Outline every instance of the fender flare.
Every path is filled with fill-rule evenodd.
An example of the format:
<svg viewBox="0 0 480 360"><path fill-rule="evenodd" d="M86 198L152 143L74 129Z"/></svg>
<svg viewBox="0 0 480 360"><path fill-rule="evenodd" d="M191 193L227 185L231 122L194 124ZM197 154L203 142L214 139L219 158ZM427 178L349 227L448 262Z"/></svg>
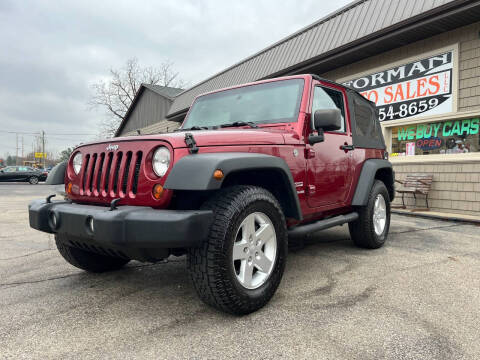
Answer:
<svg viewBox="0 0 480 360"><path fill-rule="evenodd" d="M198 191L216 190L221 188L224 180L231 174L242 171L257 170L273 170L278 172L287 188L288 201L292 207L292 216L297 219L302 219L302 213L294 181L292 175L288 166L283 159L275 156L255 153L226 152L224 153L209 153L188 155L183 157L175 163L167 178L164 186L166 189ZM213 178L213 172L218 169L222 170L224 174L223 179L217 180ZM278 179L272 179L272 181L278 181Z"/></svg>
<svg viewBox="0 0 480 360"><path fill-rule="evenodd" d="M392 165L389 161L381 159L369 159L364 162L357 185L355 191L352 202L352 206L363 206L367 204L369 195L374 182L377 171L381 169L389 169L392 174L392 184L386 184L387 187L391 186L393 190L394 173L392 167Z"/></svg>
<svg viewBox="0 0 480 360"><path fill-rule="evenodd" d="M49 185L55 185L64 184L65 180L65 176L67 165L67 161L63 161L52 168L52 169L48 175L46 180L46 184Z"/></svg>

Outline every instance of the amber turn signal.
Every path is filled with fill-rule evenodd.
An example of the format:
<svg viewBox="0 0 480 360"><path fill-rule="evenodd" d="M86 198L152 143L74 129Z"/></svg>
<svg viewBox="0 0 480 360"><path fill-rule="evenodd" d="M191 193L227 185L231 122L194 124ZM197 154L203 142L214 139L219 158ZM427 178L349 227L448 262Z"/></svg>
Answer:
<svg viewBox="0 0 480 360"><path fill-rule="evenodd" d="M73 185L70 181L67 185L66 190L67 193L70 194L72 193L72 189Z"/></svg>
<svg viewBox="0 0 480 360"><path fill-rule="evenodd" d="M164 190L161 184L156 184L153 188L152 194L153 192L153 197L158 200L160 199L162 195Z"/></svg>
<svg viewBox="0 0 480 360"><path fill-rule="evenodd" d="M214 179L219 180L223 179L224 175L223 171L219 169L218 169L214 171L213 176Z"/></svg>

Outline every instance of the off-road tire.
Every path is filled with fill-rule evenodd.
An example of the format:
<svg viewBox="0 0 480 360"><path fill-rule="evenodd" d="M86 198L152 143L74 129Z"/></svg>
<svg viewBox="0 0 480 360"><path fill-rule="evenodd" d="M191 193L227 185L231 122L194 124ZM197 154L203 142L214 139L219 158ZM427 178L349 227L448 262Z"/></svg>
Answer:
<svg viewBox="0 0 480 360"><path fill-rule="evenodd" d="M196 291L201 299L207 304L226 312L238 315L248 314L262 308L271 299L278 287L282 278L285 267L288 248L288 239L285 219L281 208L275 197L268 191L260 187L243 185L225 188L203 204L202 209L209 209L214 211L214 219L211 225L208 239L199 247L189 249L187 260L188 269ZM255 289L248 289L242 286L236 277L235 271L232 264L232 249L239 226L248 214L259 211L267 215L272 222L277 240L277 250L272 271L266 281L259 287Z"/></svg>
<svg viewBox="0 0 480 360"><path fill-rule="evenodd" d="M61 255L67 262L76 267L89 272L98 273L117 270L121 268L130 261L127 259L119 258L102 255L67 245L65 239L62 239L62 235L56 235L55 239L57 248Z"/></svg>
<svg viewBox="0 0 480 360"><path fill-rule="evenodd" d="M366 206L355 208L359 215L359 217L356 221L349 223L350 236L356 246L369 249L376 249L382 247L387 239L389 230L391 213L390 212L390 199L388 191L386 187L382 181L376 180L375 181L370 192ZM386 224L383 232L379 235L376 234L374 227L373 220L374 203L378 194L382 195L386 204Z"/></svg>
<svg viewBox="0 0 480 360"><path fill-rule="evenodd" d="M37 176L33 176L29 178L28 181L31 185L35 185L39 183L39 178Z"/></svg>

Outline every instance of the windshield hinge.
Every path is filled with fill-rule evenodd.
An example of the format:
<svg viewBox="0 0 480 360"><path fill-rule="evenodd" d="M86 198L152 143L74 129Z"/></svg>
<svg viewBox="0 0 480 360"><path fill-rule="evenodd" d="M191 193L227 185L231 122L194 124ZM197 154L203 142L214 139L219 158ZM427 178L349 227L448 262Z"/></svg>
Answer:
<svg viewBox="0 0 480 360"><path fill-rule="evenodd" d="M198 152L198 147L196 146L196 142L192 134L190 133L186 133L185 136L185 142L188 148L189 147L189 151L192 155L193 154Z"/></svg>

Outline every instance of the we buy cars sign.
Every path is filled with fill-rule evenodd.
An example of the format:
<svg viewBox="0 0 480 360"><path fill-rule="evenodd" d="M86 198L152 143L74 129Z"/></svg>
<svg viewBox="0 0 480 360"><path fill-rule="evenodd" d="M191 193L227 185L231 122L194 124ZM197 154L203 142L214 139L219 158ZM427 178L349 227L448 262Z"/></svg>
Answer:
<svg viewBox="0 0 480 360"><path fill-rule="evenodd" d="M355 89L368 99L376 103L379 119L381 121L409 118L417 116L435 115L451 112L453 107L452 90L453 51L423 59L396 67L380 72L367 75L342 83Z"/></svg>

